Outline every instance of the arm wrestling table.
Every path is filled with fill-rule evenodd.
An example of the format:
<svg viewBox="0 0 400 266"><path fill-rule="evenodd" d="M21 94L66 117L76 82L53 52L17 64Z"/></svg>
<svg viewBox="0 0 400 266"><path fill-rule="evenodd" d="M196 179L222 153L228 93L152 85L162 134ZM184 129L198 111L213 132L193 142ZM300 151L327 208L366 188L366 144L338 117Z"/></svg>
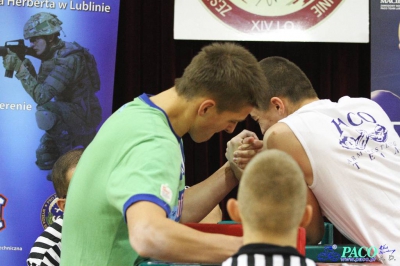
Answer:
<svg viewBox="0 0 400 266"><path fill-rule="evenodd" d="M242 225L238 223L229 221L223 221L217 224L197 223L186 223L185 225L197 230L204 232L210 233L227 234L225 235L242 236L243 234ZM209 265L221 265L219 264L210 264L188 263L174 263L152 260L141 262L140 266L159 266L176 265L183 266L188 265L192 266ZM298 231L297 245L297 249L300 254L305 255L306 233L305 229L300 227Z"/></svg>

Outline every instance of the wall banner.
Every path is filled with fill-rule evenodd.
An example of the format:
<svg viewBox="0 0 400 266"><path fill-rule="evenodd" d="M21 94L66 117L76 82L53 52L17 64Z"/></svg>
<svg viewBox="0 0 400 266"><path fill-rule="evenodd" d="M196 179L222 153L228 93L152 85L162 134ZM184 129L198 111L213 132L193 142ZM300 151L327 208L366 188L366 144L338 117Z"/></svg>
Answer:
<svg viewBox="0 0 400 266"><path fill-rule="evenodd" d="M296 41L319 42L342 42L365 43L369 42L369 3L364 0L245 0L175 0L174 39L215 40L271 41Z"/></svg>
<svg viewBox="0 0 400 266"><path fill-rule="evenodd" d="M44 1L30 0L25 1L9 0L0 0L0 58L3 62L0 66L0 229L0 265L15 266L26 265L26 259L35 240L62 212L56 205L56 195L49 175L55 160L67 150L78 147L86 147L90 142L103 122L111 115L112 107L119 9L119 1L107 0L100 2L89 1L49 0ZM82 222L90 218L82 216Z"/></svg>
<svg viewBox="0 0 400 266"><path fill-rule="evenodd" d="M380 104L389 116L394 124L396 130L400 135L400 113L399 109L400 103L400 1L371 1L371 98Z"/></svg>

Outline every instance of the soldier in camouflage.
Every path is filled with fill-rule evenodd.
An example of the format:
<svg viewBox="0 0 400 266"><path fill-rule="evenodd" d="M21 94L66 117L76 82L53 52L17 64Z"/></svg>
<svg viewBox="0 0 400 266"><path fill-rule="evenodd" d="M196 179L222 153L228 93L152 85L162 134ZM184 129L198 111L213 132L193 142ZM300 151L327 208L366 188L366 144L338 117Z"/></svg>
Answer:
<svg viewBox="0 0 400 266"><path fill-rule="evenodd" d="M10 51L3 61L4 68L16 71L16 76L21 82L24 89L33 99L37 103L36 118L38 127L46 132L40 139L40 144L36 151L36 165L43 170L49 170L60 156L72 148L79 146L86 147L93 138L101 119L102 110L98 99L95 94L100 88L100 80L95 59L88 50L77 43L63 41L59 38L62 23L54 14L43 12L31 16L24 26L24 38L29 40L37 58L42 61L38 75L29 59L20 60L16 55Z"/></svg>

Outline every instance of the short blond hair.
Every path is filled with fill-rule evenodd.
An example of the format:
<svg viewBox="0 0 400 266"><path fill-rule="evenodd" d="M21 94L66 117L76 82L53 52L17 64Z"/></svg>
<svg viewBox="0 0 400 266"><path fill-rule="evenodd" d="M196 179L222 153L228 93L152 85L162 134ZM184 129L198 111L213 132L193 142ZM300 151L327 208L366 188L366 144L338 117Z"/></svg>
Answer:
<svg viewBox="0 0 400 266"><path fill-rule="evenodd" d="M273 150L265 150L256 155L250 162L245 169L238 190L238 197L239 207L243 224L254 230L272 232L276 234L284 234L295 228L297 229L300 224L305 211L307 200L307 188L302 170L294 159L289 155L283 151Z"/></svg>

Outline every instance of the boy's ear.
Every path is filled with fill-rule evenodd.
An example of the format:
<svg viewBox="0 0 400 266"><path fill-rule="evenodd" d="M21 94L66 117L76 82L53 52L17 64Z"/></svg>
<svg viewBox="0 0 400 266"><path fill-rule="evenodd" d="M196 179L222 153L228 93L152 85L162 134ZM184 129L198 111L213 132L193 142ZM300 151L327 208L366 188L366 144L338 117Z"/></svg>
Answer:
<svg viewBox="0 0 400 266"><path fill-rule="evenodd" d="M312 206L307 204L305 210L303 217L300 224L300 227L305 227L309 225L311 221L312 215L313 209L312 211Z"/></svg>
<svg viewBox="0 0 400 266"><path fill-rule="evenodd" d="M230 198L227 203L227 209L228 213L232 220L236 222L241 223L241 217L239 209L238 202L236 199Z"/></svg>
<svg viewBox="0 0 400 266"><path fill-rule="evenodd" d="M198 115L202 116L206 114L208 110L216 105L215 101L210 99L206 99L208 100L204 100L200 105L198 109Z"/></svg>
<svg viewBox="0 0 400 266"><path fill-rule="evenodd" d="M65 208L66 199L62 199L58 198L57 203L58 207L64 212Z"/></svg>

